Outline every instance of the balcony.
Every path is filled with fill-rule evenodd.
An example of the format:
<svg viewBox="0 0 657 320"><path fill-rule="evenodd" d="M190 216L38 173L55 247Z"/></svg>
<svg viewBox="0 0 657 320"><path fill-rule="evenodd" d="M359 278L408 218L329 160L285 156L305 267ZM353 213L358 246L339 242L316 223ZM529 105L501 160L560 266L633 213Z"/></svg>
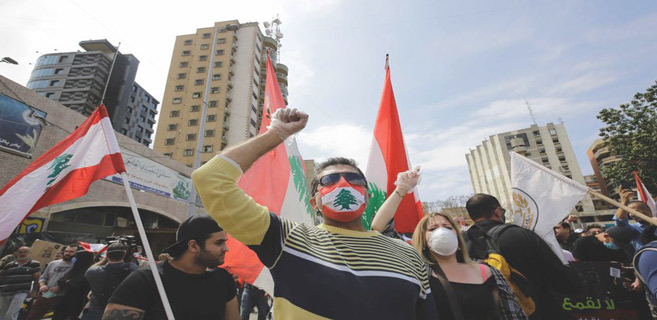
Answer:
<svg viewBox="0 0 657 320"><path fill-rule="evenodd" d="M604 146L606 147L599 148L594 154L595 159L600 160L601 157L605 157L609 155L610 154L610 150L608 146Z"/></svg>

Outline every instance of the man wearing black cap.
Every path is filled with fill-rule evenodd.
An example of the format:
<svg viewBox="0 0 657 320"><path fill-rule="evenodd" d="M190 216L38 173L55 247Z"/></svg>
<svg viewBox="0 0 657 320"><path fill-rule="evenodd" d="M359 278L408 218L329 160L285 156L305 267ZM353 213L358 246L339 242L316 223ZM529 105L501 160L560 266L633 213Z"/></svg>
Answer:
<svg viewBox="0 0 657 320"><path fill-rule="evenodd" d="M172 310L177 320L192 319L197 320L212 319L239 320L239 314L233 277L226 271L215 267L223 263L225 252L229 251L226 244L227 234L210 216L191 216L180 225L176 234L176 243L164 250L174 258L158 264L158 269ZM132 319L146 319L161 320L167 318L150 269L140 269L129 275L118 287L110 299L103 316L103 320Z"/></svg>

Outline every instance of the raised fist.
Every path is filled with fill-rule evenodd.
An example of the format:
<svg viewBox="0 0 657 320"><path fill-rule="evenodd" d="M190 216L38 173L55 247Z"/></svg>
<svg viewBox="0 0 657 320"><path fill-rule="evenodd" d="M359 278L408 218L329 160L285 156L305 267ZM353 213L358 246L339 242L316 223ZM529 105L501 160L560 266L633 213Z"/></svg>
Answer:
<svg viewBox="0 0 657 320"><path fill-rule="evenodd" d="M306 126L309 116L306 114L296 109L283 108L276 110L272 117L271 123L268 129L273 131L283 140L284 140L291 135L301 131Z"/></svg>

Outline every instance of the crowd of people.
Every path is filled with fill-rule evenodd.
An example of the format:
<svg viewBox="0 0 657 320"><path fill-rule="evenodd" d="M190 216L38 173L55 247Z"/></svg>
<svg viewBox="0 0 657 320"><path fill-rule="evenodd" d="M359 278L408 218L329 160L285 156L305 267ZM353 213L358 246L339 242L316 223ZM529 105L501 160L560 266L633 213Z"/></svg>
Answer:
<svg viewBox="0 0 657 320"><path fill-rule="evenodd" d="M126 261L127 248L120 242L110 244L103 259L94 264L94 255L75 245L66 246L61 259L50 262L42 271L38 262L30 259L30 247L19 247L11 257L0 260L0 319L17 319L25 298L34 297L25 319L40 319L47 311L54 310L53 319L167 319L167 309L171 310L176 319L249 319L253 308L257 307L259 320L267 319L271 314L276 319L566 319L554 294L578 294L577 276L542 237L530 230L506 223L506 211L494 196L477 193L466 202L466 209L473 224L465 231L448 215L440 212L428 213L418 222L409 245L391 226L394 214L402 199L417 186L420 177L419 168L398 174L395 190L382 205L372 221L372 231L364 228L360 218L369 201L368 184L364 175L352 159L332 158L316 165L309 204L323 217L323 223L317 226L296 223L276 215L247 195L237 185L237 180L257 159L305 127L308 116L294 109L283 109L274 114L270 130L243 143L225 150L193 173L192 179L209 215L191 216L180 224L173 244L160 256L156 269L167 297L160 297L154 271ZM570 216L553 228L567 261L614 261L635 269L636 279L628 279L628 290L644 291L650 306L657 306L657 238L654 226L644 220L630 224L631 214L619 208L614 218L615 226L607 229L591 223L585 230L573 230L571 223L577 218ZM269 269L276 287L271 297L252 284L244 283L219 266L225 261L228 234L248 246ZM643 202L631 201L631 191L620 189L621 203L648 216L653 214ZM347 193L350 201L340 201Z"/></svg>

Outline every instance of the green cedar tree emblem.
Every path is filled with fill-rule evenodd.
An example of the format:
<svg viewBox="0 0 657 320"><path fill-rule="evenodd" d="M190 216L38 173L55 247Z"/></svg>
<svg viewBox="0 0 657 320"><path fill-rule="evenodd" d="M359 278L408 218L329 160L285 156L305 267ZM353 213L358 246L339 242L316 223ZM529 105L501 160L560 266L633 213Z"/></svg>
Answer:
<svg viewBox="0 0 657 320"><path fill-rule="evenodd" d="M346 189L342 189L338 194L335 201L334 202L333 207L337 207L340 206L342 207L338 210L349 210L352 204L357 204L356 198L353 195L350 191Z"/></svg>
<svg viewBox="0 0 657 320"><path fill-rule="evenodd" d="M371 230L371 223L375 214L386 200L387 196L386 192L382 190L375 184L370 182L368 183L369 187L369 191L370 197L369 202L361 218L363 226L367 230Z"/></svg>
<svg viewBox="0 0 657 320"><path fill-rule="evenodd" d="M311 206L309 202L310 196L307 184L302 162L300 156L290 156L289 161L295 187L299 195L299 201L303 203L305 207L307 213L313 218L313 211Z"/></svg>
<svg viewBox="0 0 657 320"><path fill-rule="evenodd" d="M73 155L71 154L64 154L57 157L53 163L49 166L48 170L52 170L52 173L47 177L51 179L47 183L47 188L51 187L51 185L57 178L60 173L67 168L71 166L67 163L69 162Z"/></svg>

